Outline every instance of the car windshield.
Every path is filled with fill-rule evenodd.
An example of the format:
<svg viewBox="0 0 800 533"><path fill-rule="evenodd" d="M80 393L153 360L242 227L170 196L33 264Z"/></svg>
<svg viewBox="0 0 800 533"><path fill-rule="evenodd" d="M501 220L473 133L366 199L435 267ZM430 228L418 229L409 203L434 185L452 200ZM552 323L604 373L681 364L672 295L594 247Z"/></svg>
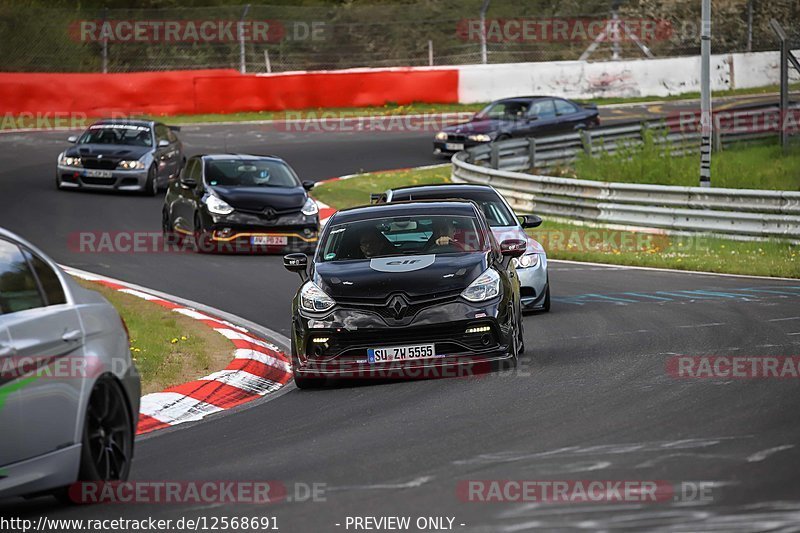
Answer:
<svg viewBox="0 0 800 533"><path fill-rule="evenodd" d="M486 119L518 120L524 118L528 113L530 106L530 102L524 101L507 101L491 103L477 114L475 118Z"/></svg>
<svg viewBox="0 0 800 533"><path fill-rule="evenodd" d="M480 230L475 218L466 216L444 215L413 215L397 217L373 219L333 225L319 249L321 261L360 260L378 257L459 253L483 251L488 250L488 242Z"/></svg>
<svg viewBox="0 0 800 533"><path fill-rule="evenodd" d="M429 191L417 193L410 191L407 193L402 192L392 196L392 202L402 201L436 199L455 199L472 201L480 207L490 227L516 226L518 222L515 215L495 192L490 190L485 192L476 191L472 192L463 192L457 193L445 191Z"/></svg>
<svg viewBox="0 0 800 533"><path fill-rule="evenodd" d="M231 159L216 159L206 161L205 180L211 186L240 187L297 187L301 185L298 178L289 166L282 162L273 160L246 160L233 158Z"/></svg>
<svg viewBox="0 0 800 533"><path fill-rule="evenodd" d="M148 147L152 147L152 135L150 126L127 124L97 124L89 127L79 140L78 144L96 144L119 145L127 145Z"/></svg>

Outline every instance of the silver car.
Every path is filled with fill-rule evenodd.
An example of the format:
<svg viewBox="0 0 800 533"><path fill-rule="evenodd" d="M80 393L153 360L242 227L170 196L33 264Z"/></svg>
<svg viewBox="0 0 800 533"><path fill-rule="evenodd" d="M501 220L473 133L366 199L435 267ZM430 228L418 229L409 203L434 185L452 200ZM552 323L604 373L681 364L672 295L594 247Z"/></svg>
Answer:
<svg viewBox="0 0 800 533"><path fill-rule="evenodd" d="M169 180L177 176L185 164L185 160L182 143L176 135L177 128L151 121L126 119L122 120L109 119L100 121L90 126L82 135L69 137L68 141L75 144L59 154L56 175L56 186L60 189L80 189L136 191L155 196L160 188L165 188Z"/></svg>
<svg viewBox="0 0 800 533"><path fill-rule="evenodd" d="M0 227L0 429L0 497L53 493L65 497L68 485L78 481L105 481L126 479L130 470L139 408L140 378L131 358L127 328L115 309L99 293L83 288L34 246Z"/></svg>
<svg viewBox="0 0 800 533"><path fill-rule="evenodd" d="M525 229L539 226L542 221L538 216L530 215L515 216L513 210L504 198L492 186L483 185L439 184L441 185L424 185L392 189L371 196L372 203L386 203L403 201L433 199L461 199L473 201L480 206L497 241L512 239L526 240L528 244L525 254L515 261L520 283L522 310L546 312L550 310L550 287L545 249L534 239L525 233Z"/></svg>

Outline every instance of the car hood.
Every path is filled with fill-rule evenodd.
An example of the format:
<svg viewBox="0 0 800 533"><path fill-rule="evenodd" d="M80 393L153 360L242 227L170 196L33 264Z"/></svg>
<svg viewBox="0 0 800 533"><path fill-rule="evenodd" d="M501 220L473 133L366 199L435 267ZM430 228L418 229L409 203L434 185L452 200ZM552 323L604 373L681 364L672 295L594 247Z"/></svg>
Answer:
<svg viewBox="0 0 800 533"><path fill-rule="evenodd" d="M100 155L111 158L120 159L137 160L153 149L151 147L147 147L127 145L88 144L82 144L70 147L64 152L68 156L96 156Z"/></svg>
<svg viewBox="0 0 800 533"><path fill-rule="evenodd" d="M402 292L411 297L435 296L462 290L469 286L488 266L487 252L474 252L472 253L440 254L383 257L369 260L342 261L317 263L315 267L314 282L330 296L335 299L377 299L386 298L393 293Z"/></svg>
<svg viewBox="0 0 800 533"><path fill-rule="evenodd" d="M307 192L301 187L234 187L212 186L211 188L217 195L234 208L250 210L261 210L268 207L274 208L278 211L298 210L302 208L307 198Z"/></svg>
<svg viewBox="0 0 800 533"><path fill-rule="evenodd" d="M468 134L479 133L486 133L495 132L513 124L513 122L494 119L475 119L468 122L449 126L442 130L448 133Z"/></svg>
<svg viewBox="0 0 800 533"><path fill-rule="evenodd" d="M513 239L526 240L527 244L526 253L544 253L544 250L540 243L531 237L520 227L493 227L491 229L494 236L498 243L501 243L505 240Z"/></svg>

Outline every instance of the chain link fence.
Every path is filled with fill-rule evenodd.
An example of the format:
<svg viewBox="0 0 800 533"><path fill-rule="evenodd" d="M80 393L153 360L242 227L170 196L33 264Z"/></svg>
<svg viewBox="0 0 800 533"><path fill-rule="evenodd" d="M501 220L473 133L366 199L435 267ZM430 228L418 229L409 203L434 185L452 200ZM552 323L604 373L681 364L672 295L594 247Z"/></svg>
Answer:
<svg viewBox="0 0 800 533"><path fill-rule="evenodd" d="M382 4L353 3L297 6L244 5L193 8L119 9L53 8L0 4L0 70L38 72L125 72L185 69L234 69L254 73L370 67L445 65L587 59L599 60L699 55L699 0L560 0L491 0L481 23L482 0L418 0L410 3ZM790 33L794 48L800 46L800 3L796 0L714 0L712 53L777 50L777 42L769 27L769 18L776 17Z"/></svg>

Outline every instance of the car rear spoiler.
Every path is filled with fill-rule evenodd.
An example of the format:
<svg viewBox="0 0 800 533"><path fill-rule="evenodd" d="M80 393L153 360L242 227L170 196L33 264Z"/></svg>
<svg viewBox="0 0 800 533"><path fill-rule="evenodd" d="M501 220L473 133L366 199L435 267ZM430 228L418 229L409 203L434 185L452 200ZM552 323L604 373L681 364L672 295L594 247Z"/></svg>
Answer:
<svg viewBox="0 0 800 533"><path fill-rule="evenodd" d="M583 106L585 108L593 110L597 110L597 104L593 103L584 103Z"/></svg>
<svg viewBox="0 0 800 533"><path fill-rule="evenodd" d="M370 204L377 204L380 200L383 195L383 193L371 193L370 196Z"/></svg>
<svg viewBox="0 0 800 533"><path fill-rule="evenodd" d="M182 127L178 126L169 125L168 128L172 131L176 132L180 132Z"/></svg>

